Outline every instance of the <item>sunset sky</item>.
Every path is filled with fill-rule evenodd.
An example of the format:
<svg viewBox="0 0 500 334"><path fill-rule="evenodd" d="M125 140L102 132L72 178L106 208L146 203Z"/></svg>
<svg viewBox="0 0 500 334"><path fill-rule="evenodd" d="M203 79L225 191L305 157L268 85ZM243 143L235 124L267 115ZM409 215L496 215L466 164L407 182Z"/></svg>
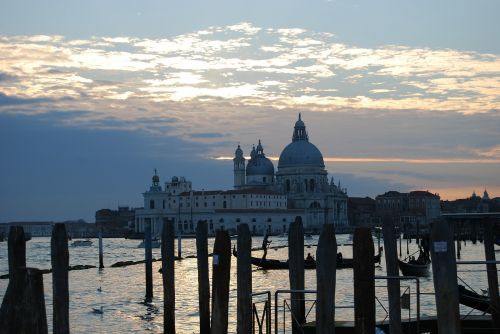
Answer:
<svg viewBox="0 0 500 334"><path fill-rule="evenodd" d="M276 166L280 152L291 140L293 125L301 111L311 141L322 151L328 171L353 196L373 196L388 191L428 190L446 199L463 198L487 189L491 197L500 196L500 6L499 0L388 1L156 1L15 1L3 3L0 17L0 222L19 220L58 220L83 218L92 221L96 209L121 205L142 206L142 193L149 185L156 167L163 182L174 175L187 177L196 189L228 189L233 186L232 157L239 142L247 156L259 139Z"/></svg>

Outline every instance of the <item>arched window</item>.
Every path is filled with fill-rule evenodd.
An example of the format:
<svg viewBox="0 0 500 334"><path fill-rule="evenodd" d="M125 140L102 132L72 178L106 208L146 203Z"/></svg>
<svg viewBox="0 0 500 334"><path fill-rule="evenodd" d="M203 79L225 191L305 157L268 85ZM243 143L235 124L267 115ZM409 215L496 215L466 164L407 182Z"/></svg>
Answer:
<svg viewBox="0 0 500 334"><path fill-rule="evenodd" d="M285 183L286 192L289 192L290 190L290 181L288 178Z"/></svg>
<svg viewBox="0 0 500 334"><path fill-rule="evenodd" d="M309 187L310 191L314 191L315 185L314 179L310 179L309 183Z"/></svg>
<svg viewBox="0 0 500 334"><path fill-rule="evenodd" d="M223 201L223 208L227 208L227 204L226 201Z"/></svg>
<svg viewBox="0 0 500 334"><path fill-rule="evenodd" d="M306 193L308 190L308 183L307 179L304 180L305 188Z"/></svg>
<svg viewBox="0 0 500 334"><path fill-rule="evenodd" d="M150 209L154 209L155 208L155 204L154 200L150 200Z"/></svg>

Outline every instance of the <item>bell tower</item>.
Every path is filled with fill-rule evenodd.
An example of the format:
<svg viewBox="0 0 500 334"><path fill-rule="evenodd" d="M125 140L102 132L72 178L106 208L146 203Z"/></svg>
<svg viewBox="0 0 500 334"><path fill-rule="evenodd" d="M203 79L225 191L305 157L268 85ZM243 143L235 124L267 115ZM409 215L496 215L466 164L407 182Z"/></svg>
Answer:
<svg viewBox="0 0 500 334"><path fill-rule="evenodd" d="M245 184L245 159L243 155L243 152L240 146L239 144L235 152L235 157L233 158L234 166L234 189L238 189L244 186Z"/></svg>

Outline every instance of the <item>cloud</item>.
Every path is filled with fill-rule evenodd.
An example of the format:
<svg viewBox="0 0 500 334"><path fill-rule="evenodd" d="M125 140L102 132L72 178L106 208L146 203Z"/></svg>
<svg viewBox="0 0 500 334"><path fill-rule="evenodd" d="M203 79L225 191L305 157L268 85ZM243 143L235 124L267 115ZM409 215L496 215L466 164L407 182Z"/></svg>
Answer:
<svg viewBox="0 0 500 334"><path fill-rule="evenodd" d="M14 106L19 105L34 104L51 101L51 99L43 98L23 98L8 96L7 95L0 92L0 107L5 106Z"/></svg>

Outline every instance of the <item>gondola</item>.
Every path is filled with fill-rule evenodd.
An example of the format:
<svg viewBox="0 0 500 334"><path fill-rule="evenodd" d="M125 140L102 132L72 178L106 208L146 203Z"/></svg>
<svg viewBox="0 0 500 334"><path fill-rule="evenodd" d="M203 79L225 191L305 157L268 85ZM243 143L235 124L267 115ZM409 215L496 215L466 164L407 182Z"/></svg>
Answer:
<svg viewBox="0 0 500 334"><path fill-rule="evenodd" d="M404 276L414 276L421 277L426 276L430 273L429 272L430 263L411 263L399 260L398 261L399 267L401 271Z"/></svg>
<svg viewBox="0 0 500 334"><path fill-rule="evenodd" d="M491 313L490 302L490 298L487 296L480 295L472 291L467 289L464 286L460 285L458 286L459 292L459 302L464 305L481 311L487 313Z"/></svg>
<svg viewBox="0 0 500 334"><path fill-rule="evenodd" d="M270 270L289 269L289 265L288 261L284 261L273 259L264 259L255 257L251 257L251 263L256 266L262 269ZM341 256L337 256L337 269L352 268L354 263L352 258L342 258ZM304 262L304 269L316 269L316 260L309 260L305 259ZM374 263L380 263L381 254L374 256ZM237 253L235 248L233 248L233 256L237 257Z"/></svg>

